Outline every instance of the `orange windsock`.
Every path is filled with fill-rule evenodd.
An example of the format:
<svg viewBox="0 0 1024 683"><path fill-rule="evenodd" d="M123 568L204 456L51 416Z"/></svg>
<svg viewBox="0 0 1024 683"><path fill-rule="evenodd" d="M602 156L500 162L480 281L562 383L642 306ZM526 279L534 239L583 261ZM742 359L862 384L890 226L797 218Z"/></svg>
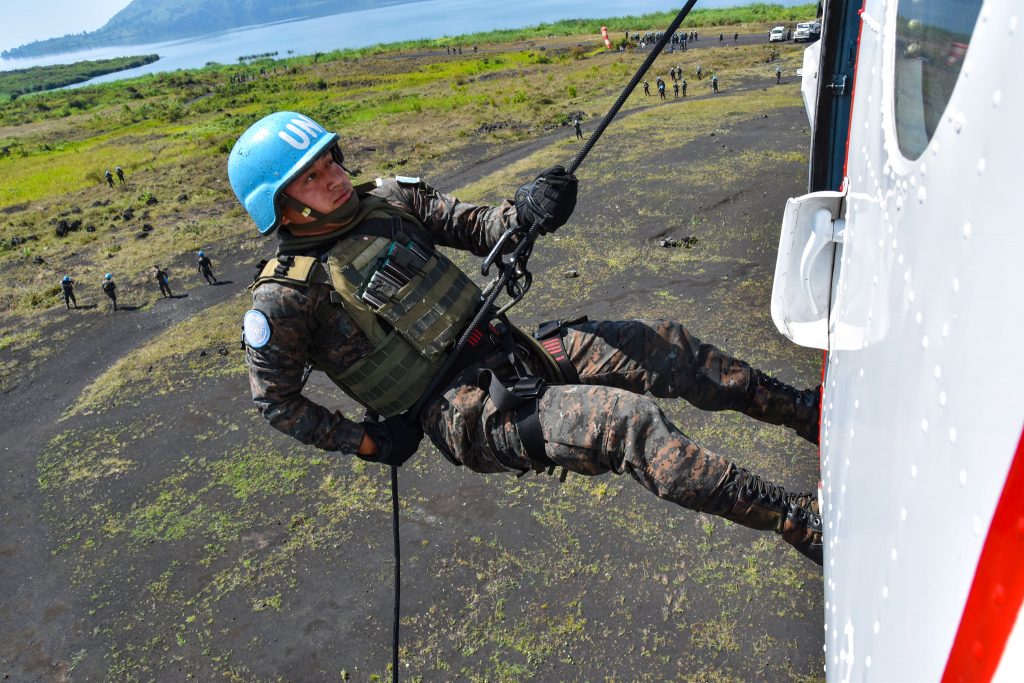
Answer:
<svg viewBox="0 0 1024 683"><path fill-rule="evenodd" d="M608 34L608 30L606 26L601 26L601 34L607 49L612 49L612 44Z"/></svg>

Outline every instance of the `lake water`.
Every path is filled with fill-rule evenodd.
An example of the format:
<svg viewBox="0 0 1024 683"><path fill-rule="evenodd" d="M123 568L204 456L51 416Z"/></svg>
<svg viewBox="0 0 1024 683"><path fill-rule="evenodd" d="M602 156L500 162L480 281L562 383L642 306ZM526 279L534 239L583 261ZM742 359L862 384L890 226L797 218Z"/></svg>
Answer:
<svg viewBox="0 0 1024 683"><path fill-rule="evenodd" d="M239 56L277 51L279 58L298 55L422 38L433 38L506 28L518 28L561 19L614 17L680 9L680 0L588 0L584 1L520 0L513 2L481 2L477 0L425 0L417 2L315 18L255 26L178 41L131 46L122 46L22 60L0 60L0 70L151 53L159 54L161 59L149 65L96 78L90 84L133 77L149 73L202 67L210 62L235 65ZM697 3L697 8L726 7L747 4L742 0L705 0ZM784 0L787 5L799 3Z"/></svg>

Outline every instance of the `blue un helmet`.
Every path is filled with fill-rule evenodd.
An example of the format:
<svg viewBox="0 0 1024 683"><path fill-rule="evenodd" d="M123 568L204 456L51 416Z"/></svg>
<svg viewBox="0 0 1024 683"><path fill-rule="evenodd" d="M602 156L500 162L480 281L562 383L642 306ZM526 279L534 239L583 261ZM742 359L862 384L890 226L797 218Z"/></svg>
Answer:
<svg viewBox="0 0 1024 683"><path fill-rule="evenodd" d="M62 278L62 282L64 283L68 283L72 281L71 280L70 276L66 275Z"/></svg>
<svg viewBox="0 0 1024 683"><path fill-rule="evenodd" d="M205 251L200 250L197 255L200 257L202 257L205 255L204 252Z"/></svg>
<svg viewBox="0 0 1024 683"><path fill-rule="evenodd" d="M104 275L104 279L106 280L110 280L112 279L112 275L111 273L107 273Z"/></svg>
<svg viewBox="0 0 1024 683"><path fill-rule="evenodd" d="M267 116L255 123L239 137L229 156L228 165L229 180L233 190L263 235L268 234L280 226L281 215L278 199L282 190L324 152L337 143L338 135L329 132L310 118L295 112L282 111Z"/></svg>

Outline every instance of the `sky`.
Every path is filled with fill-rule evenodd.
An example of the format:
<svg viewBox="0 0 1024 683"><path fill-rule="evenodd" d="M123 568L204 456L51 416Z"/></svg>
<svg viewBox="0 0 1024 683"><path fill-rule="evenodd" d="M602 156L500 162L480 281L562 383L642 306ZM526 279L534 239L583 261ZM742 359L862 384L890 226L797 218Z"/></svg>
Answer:
<svg viewBox="0 0 1024 683"><path fill-rule="evenodd" d="M130 4L129 0L0 0L0 49L10 49L35 40L62 36L66 34L97 30L119 11Z"/></svg>

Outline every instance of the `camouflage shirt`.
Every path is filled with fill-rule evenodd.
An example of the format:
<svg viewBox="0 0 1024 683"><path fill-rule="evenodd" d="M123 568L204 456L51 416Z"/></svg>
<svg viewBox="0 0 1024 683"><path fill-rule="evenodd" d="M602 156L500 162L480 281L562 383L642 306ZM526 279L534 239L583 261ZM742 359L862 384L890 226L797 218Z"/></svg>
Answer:
<svg viewBox="0 0 1024 683"><path fill-rule="evenodd" d="M342 307L333 307L330 317L321 322L315 314L331 292L330 285L317 283L301 286L269 281L256 288L253 295L253 308L263 313L269 322L271 333L267 344L257 349L247 346L246 360L253 399L263 416L277 429L303 442L327 450L355 453L365 432L361 425L302 396L302 380L306 363L339 373L372 351L369 339L360 331ZM509 199L494 207L472 205L438 192L424 183L410 184L388 180L370 192L421 220L436 245L466 250L478 255L486 255L506 229L515 224L516 216L514 205Z"/></svg>

